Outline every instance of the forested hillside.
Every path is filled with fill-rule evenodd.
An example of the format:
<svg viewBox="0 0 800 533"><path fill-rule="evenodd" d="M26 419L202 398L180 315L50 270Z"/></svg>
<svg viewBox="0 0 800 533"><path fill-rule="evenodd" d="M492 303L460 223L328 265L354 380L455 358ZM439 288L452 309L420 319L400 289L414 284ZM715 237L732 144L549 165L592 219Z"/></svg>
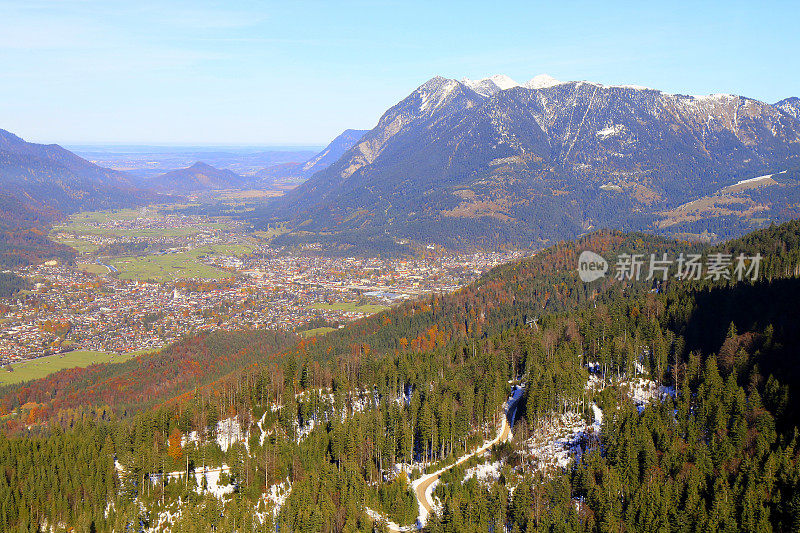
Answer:
<svg viewBox="0 0 800 533"><path fill-rule="evenodd" d="M48 240L46 228L55 221L77 211L107 209L148 204L158 201L171 201L168 197L133 187L127 174L98 166L55 144L45 145L27 142L8 131L0 129L0 269L41 262L47 259L71 260L76 253L72 248Z"/></svg>
<svg viewBox="0 0 800 533"><path fill-rule="evenodd" d="M177 344L155 359L141 358L122 366L88 369L4 390L6 436L0 437L4 476L0 476L0 518L7 529L98 530L253 531L368 531L387 527L382 518L410 527L418 517L418 505L409 483L451 463L496 434L512 387L521 386L524 393L514 418L513 439L444 472L433 492L435 506L424 527L428 531L627 530L789 530L797 527L800 478L796 438L798 323L800 224L790 222L711 249L642 235L604 232L552 247L527 260L500 267L461 291L403 304L324 336L290 345L283 339L256 333L202 337ZM606 278L587 285L577 278L577 256L584 248L599 252L610 261L620 253L764 255L760 280L635 281ZM564 460L546 462L564 439ZM564 437L558 430L569 419L577 430Z"/></svg>

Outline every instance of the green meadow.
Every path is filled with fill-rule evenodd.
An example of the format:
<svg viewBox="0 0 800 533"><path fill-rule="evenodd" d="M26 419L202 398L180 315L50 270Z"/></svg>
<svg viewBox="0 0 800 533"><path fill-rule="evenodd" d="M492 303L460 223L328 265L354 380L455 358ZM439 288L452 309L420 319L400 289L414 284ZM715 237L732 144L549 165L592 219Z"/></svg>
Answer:
<svg viewBox="0 0 800 533"><path fill-rule="evenodd" d="M308 338L317 336L321 336L330 332L335 331L335 328L325 326L323 327L315 328L303 331L299 331L297 334L304 338Z"/></svg>
<svg viewBox="0 0 800 533"><path fill-rule="evenodd" d="M9 372L5 367L0 370L0 385L8 385L41 378L60 370L79 367L85 367L97 363L114 363L126 361L130 358L130 354L115 354L102 352L77 350L70 352L51 355L17 363L10 365L13 370Z"/></svg>
<svg viewBox="0 0 800 533"><path fill-rule="evenodd" d="M310 306L313 309L324 311L332 311L349 312L369 314L377 313L387 309L390 307L374 304L364 304L360 305L355 302L337 302L335 303L317 303Z"/></svg>
<svg viewBox="0 0 800 533"><path fill-rule="evenodd" d="M118 269L117 275L120 279L129 280L165 282L191 278L214 279L222 279L232 277L231 273L200 262L195 254L188 252L126 257L121 257L108 260L108 264Z"/></svg>
<svg viewBox="0 0 800 533"><path fill-rule="evenodd" d="M170 210L165 206L149 206L151 207L122 209L105 211L84 212L71 215L68 223L62 225L54 226L52 231L76 234L88 234L127 237L179 237L193 235L208 230L221 230L228 229L228 224L221 222L208 222L194 226L173 228L169 227L139 228L134 229L105 226L110 223L132 220L142 216L157 216L160 212Z"/></svg>

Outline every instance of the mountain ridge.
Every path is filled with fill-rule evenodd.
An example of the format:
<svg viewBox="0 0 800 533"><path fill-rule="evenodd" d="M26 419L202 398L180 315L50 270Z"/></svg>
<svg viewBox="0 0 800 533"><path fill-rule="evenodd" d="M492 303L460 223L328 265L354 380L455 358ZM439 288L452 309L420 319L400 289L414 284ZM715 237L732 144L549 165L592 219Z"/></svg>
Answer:
<svg viewBox="0 0 800 533"><path fill-rule="evenodd" d="M498 241L531 242L571 237L596 227L655 229L658 213L751 177L800 165L800 121L780 107L746 97L722 94L703 96L678 95L636 86L608 86L587 82L561 82L541 75L531 89L504 77L460 81L436 76L386 111L377 124L336 162L278 201L268 218L304 223L303 231L358 231L367 228L402 238L453 242L447 235L436 235L430 224L435 222L469 231L479 219L489 217L477 234ZM507 235L522 232L522 239Z"/></svg>
<svg viewBox="0 0 800 533"><path fill-rule="evenodd" d="M0 265L18 265L37 261L47 257L69 258L71 252L69 248L51 242L44 236L43 227L73 212L108 209L151 203L164 197L135 187L127 174L98 166L55 144L46 145L27 142L13 133L0 129Z"/></svg>

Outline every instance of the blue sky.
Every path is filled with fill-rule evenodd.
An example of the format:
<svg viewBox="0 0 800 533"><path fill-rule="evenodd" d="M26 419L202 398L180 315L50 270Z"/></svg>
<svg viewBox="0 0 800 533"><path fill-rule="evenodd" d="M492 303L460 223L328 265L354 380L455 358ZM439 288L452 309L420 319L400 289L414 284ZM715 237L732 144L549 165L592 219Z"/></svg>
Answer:
<svg viewBox="0 0 800 533"><path fill-rule="evenodd" d="M288 145L324 144L345 128L372 128L384 111L433 75L479 78L502 72L521 82L543 72L563 80L583 79L610 84L637 84L687 94L737 93L771 102L800 93L800 36L796 26L800 9L790 2L634 2L469 2L364 1L202 2L0 0L0 126L34 142L80 143L103 142L140 143Z"/></svg>

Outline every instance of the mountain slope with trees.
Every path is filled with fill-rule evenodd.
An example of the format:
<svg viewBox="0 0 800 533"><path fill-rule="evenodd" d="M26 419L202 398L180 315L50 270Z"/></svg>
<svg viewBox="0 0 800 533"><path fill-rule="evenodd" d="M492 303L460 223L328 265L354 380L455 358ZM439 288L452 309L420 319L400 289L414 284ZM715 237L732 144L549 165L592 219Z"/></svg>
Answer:
<svg viewBox="0 0 800 533"><path fill-rule="evenodd" d="M202 162L198 162L186 168L170 171L145 182L144 186L157 190L183 194L191 192L225 189L236 189L244 187L248 183L246 179L227 169L218 169Z"/></svg>
<svg viewBox="0 0 800 533"><path fill-rule="evenodd" d="M686 244L645 235L604 232L552 247L537 256L492 270L475 284L455 293L409 302L331 333L275 352L252 350L251 364L154 407L128 413L83 414L79 417L30 417L32 397L18 397L15 411L6 412L7 435L0 437L0 452L8 470L0 479L0 519L10 527L34 529L51 525L111 531L137 524L171 531L278 527L294 531L363 531L381 527L364 511L367 506L401 524L412 524L417 510L407 481L447 464L492 436L512 384L524 384L526 394L511 444L493 447L490 460L501 465L501 476L489 481L464 480L464 473L481 458L448 470L434 493L443 506L429 518L427 531L525 531L537 528L585 531L669 529L788 530L795 526L794 502L800 498L800 474L796 438L796 355L800 349L795 304L800 294L800 223L793 222L712 247ZM761 280L675 280L665 283L611 279L585 284L577 279L577 255L588 247L610 259L619 252L764 254ZM580 444L583 455L550 473L535 469L525 441L566 411L591 420L594 403L604 412L599 434ZM633 377L648 379L673 391L636 409L628 396ZM62 461L61 453L80 459L84 442L93 442L90 460ZM184 471L203 473L203 466L225 471L216 478L185 476ZM92 390L98 385L89 380L63 391ZM217 498L209 491L220 482L230 495ZM57 470L37 468L38 460L52 461ZM607 387L586 389L592 377ZM6 390L5 402L23 389ZM395 463L409 466L403 474L394 469ZM279 507L269 494L282 493ZM18 424L23 411L31 420Z"/></svg>
<svg viewBox="0 0 800 533"><path fill-rule="evenodd" d="M631 230L659 230L664 212L748 179L797 167L800 156L800 120L793 114L790 99L774 105L734 95L688 96L629 86L604 86L596 83L544 81L522 85L506 80L490 91L479 82L435 77L383 114L378 124L336 162L275 203L274 207L252 216L254 224L288 220L299 232L282 238L285 242L308 240L308 231L326 235L324 239L369 240L371 235L385 235L390 240L434 241L455 246L513 244L534 247L577 236L598 227L619 227ZM663 231L703 233L694 226L715 227L721 216L735 228L721 237L747 232L756 211L762 219L785 220L798 192L798 181L774 176L775 186L761 188L759 200L743 189L693 226L682 220Z"/></svg>
<svg viewBox="0 0 800 533"><path fill-rule="evenodd" d="M69 260L75 253L71 248L51 242L45 235L45 228L54 221L62 218L67 214L79 211L108 209L152 203L163 197L135 187L126 174L94 165L60 146L30 143L5 130L0 130L0 266L9 267L38 262L50 258Z"/></svg>

